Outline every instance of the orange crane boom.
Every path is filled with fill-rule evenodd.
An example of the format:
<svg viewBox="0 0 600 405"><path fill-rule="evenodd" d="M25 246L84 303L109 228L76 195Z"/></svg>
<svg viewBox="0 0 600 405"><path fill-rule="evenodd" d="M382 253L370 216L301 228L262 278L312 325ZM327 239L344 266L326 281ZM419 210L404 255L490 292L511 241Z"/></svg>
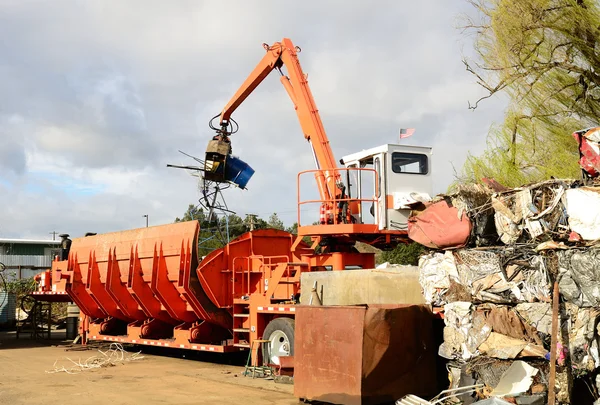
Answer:
<svg viewBox="0 0 600 405"><path fill-rule="evenodd" d="M296 47L289 38L284 38L281 42L277 42L272 45L262 44L267 53L243 83L221 112L219 122L221 128L220 132L226 136L232 114L257 87L273 70L277 69L281 75L280 80L292 101L305 137L311 146L318 171L315 175L321 199L327 201L342 197L344 193L344 186L337 168L337 164L331 148L316 105L307 81L307 76L302 69L297 54L301 49ZM287 77L281 70L284 65L287 69Z"/></svg>

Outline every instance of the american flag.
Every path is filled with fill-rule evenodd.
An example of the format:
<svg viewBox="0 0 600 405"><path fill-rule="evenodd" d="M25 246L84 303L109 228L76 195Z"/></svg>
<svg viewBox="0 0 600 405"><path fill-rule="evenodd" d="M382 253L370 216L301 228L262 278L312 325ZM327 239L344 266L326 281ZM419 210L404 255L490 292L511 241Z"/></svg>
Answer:
<svg viewBox="0 0 600 405"><path fill-rule="evenodd" d="M400 131L400 139L407 138L411 136L412 136L415 131L415 128L401 128Z"/></svg>

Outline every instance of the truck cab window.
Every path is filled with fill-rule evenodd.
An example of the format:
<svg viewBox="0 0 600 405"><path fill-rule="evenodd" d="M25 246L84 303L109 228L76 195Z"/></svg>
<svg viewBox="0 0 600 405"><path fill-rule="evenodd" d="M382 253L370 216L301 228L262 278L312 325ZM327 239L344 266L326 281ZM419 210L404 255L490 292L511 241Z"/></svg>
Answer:
<svg viewBox="0 0 600 405"><path fill-rule="evenodd" d="M424 175L428 174L429 167L428 166L428 158L426 155L422 154L399 152L394 152L392 155L392 168L393 172L398 173L419 174Z"/></svg>

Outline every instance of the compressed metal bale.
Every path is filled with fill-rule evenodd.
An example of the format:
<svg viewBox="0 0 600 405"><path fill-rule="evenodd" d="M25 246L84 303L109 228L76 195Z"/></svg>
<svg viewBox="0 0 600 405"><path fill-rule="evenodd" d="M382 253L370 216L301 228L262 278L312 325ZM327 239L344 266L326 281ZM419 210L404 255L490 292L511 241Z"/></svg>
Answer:
<svg viewBox="0 0 600 405"><path fill-rule="evenodd" d="M559 286L561 293L567 301L571 302L581 307L600 306L600 249L590 249L583 250L574 249L558 251L559 265L559 271L561 275Z"/></svg>
<svg viewBox="0 0 600 405"><path fill-rule="evenodd" d="M463 284L470 284L474 281L481 279L491 274L501 273L502 269L499 255L492 251L487 251L467 249L463 249L455 252L455 256L460 280Z"/></svg>
<svg viewBox="0 0 600 405"><path fill-rule="evenodd" d="M567 190L566 193L568 220L569 225L572 230L576 232L585 240L595 240L600 239L600 187L582 187Z"/></svg>
<svg viewBox="0 0 600 405"><path fill-rule="evenodd" d="M483 302L508 303L547 301L550 296L550 281L545 260L543 257L530 249L460 249L453 252L435 253L422 256L419 261L419 279L427 302L436 305L441 305L458 300L467 301L475 300Z"/></svg>
<svg viewBox="0 0 600 405"><path fill-rule="evenodd" d="M496 387L505 371L509 368L513 361L511 360L504 360L486 357L480 357L469 362L465 367L466 373L475 373L477 383L482 383L490 387Z"/></svg>

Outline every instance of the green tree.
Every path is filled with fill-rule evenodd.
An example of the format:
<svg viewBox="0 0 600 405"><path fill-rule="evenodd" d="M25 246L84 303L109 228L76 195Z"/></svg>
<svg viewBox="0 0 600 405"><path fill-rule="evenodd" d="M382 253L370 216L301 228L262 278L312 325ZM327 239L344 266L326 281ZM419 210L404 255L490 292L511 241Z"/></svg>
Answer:
<svg viewBox="0 0 600 405"><path fill-rule="evenodd" d="M392 264L409 265L418 265L418 261L420 256L426 253L427 248L417 243L411 243L407 244L401 244L391 251L383 251L378 261L382 262L388 262Z"/></svg>
<svg viewBox="0 0 600 405"><path fill-rule="evenodd" d="M261 218L256 215L252 214L248 214L244 220L244 222L246 226L247 231L260 229L265 229L269 227L267 222Z"/></svg>
<svg viewBox="0 0 600 405"><path fill-rule="evenodd" d="M268 227L277 229L284 230L285 228L283 223L278 216L277 213L273 213L269 218L267 223Z"/></svg>
<svg viewBox="0 0 600 405"><path fill-rule="evenodd" d="M234 239L239 236L249 231L249 228L242 218L235 214L231 214L221 219L221 228L225 230L226 226L228 227L230 240ZM225 224L226 219L227 220L227 224Z"/></svg>
<svg viewBox="0 0 600 405"><path fill-rule="evenodd" d="M297 235L298 231L298 223L296 222L294 222L291 226L286 228L285 230L289 233L294 234L292 235Z"/></svg>
<svg viewBox="0 0 600 405"><path fill-rule="evenodd" d="M0 283L0 291L5 291L15 295L17 302L19 302L36 289L37 284L33 277L20 279L16 278L16 274L13 273L10 280L4 283ZM0 266L0 272L2 269Z"/></svg>
<svg viewBox="0 0 600 405"><path fill-rule="evenodd" d="M249 215L243 219L235 214L220 215L219 217L213 216L211 221L201 207L200 208L193 204L189 204L188 208L181 218L177 217L174 222L181 222L194 220L198 220L200 224L200 229L198 241L199 245L198 250L200 256L204 256L216 249L222 248L228 242L253 229L257 230L272 227L274 225L255 215ZM283 223L278 219L277 214L273 214L269 220L279 229L283 229Z"/></svg>
<svg viewBox="0 0 600 405"><path fill-rule="evenodd" d="M188 208L182 217L182 218L177 217L174 222L182 222L194 220L198 220L202 224L206 220L206 216L204 213L202 208L200 208L193 204L189 204Z"/></svg>
<svg viewBox="0 0 600 405"><path fill-rule="evenodd" d="M16 271L11 271L9 272L5 265L0 263L0 292L3 291L14 295L16 302L17 308L24 308L28 311L32 306L34 301L30 295L37 287L34 277L18 279ZM0 305L3 304L2 299L0 299Z"/></svg>
<svg viewBox="0 0 600 405"><path fill-rule="evenodd" d="M477 15L468 18L462 28L476 35L475 49L479 60L475 61L464 59L465 67L488 93L469 108L475 109L481 101L498 93L508 95L509 103L503 123L491 128L488 138L488 148L481 157L469 156L460 177L464 181L478 181L483 177L492 177L509 187L553 177L575 177L579 175L577 145L570 135L573 131L596 125L600 110L600 55L597 51L600 22L600 10L598 2L590 0L469 0Z"/></svg>

